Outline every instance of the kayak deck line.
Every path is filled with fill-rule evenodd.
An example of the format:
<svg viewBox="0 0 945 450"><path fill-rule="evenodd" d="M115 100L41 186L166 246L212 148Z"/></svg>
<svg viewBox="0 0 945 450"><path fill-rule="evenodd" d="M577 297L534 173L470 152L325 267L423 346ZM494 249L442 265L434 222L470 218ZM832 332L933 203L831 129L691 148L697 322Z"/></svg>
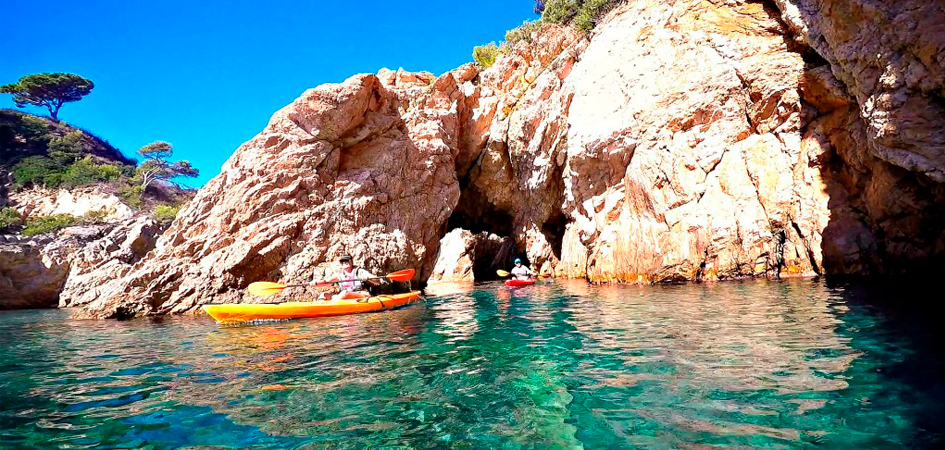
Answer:
<svg viewBox="0 0 945 450"><path fill-rule="evenodd" d="M350 298L326 301L290 302L274 304L209 304L202 307L205 312L219 322L244 322L258 320L276 320L319 317L386 311L413 303L420 299L420 291L412 291L408 293L377 296L365 298Z"/></svg>

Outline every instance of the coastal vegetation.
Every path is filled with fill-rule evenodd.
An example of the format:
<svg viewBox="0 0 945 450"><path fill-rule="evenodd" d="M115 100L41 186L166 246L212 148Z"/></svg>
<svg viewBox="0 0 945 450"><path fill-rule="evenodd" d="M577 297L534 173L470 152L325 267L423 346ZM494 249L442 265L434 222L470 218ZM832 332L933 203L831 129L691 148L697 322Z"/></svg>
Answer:
<svg viewBox="0 0 945 450"><path fill-rule="evenodd" d="M155 207L153 213L154 217L161 223L169 223L174 220L174 219L182 207L182 204L170 205L163 204Z"/></svg>
<svg viewBox="0 0 945 450"><path fill-rule="evenodd" d="M480 67L487 68L491 66L499 55L507 52L509 46L521 41L531 42L532 34L544 25L549 23L570 26L584 33L589 33L606 14L623 0L552 0L547 2L538 0L534 11L542 16L538 19L533 21L526 21L520 26L507 32L504 41L497 45L493 42L480 46L475 47L473 51L473 59Z"/></svg>
<svg viewBox="0 0 945 450"><path fill-rule="evenodd" d="M30 105L46 107L52 120L58 120L58 113L63 104L80 100L91 92L94 87L93 82L78 75L67 73L41 73L24 76L15 83L0 86L0 93L12 94L14 103L19 107Z"/></svg>
<svg viewBox="0 0 945 450"><path fill-rule="evenodd" d="M171 144L160 140L146 145L137 151L143 162L128 157L105 140L88 131L59 120L58 113L63 104L80 100L95 86L91 81L74 74L46 73L24 76L18 82L0 87L0 92L12 94L14 103L20 108L29 105L47 107L49 118L10 109L0 109L0 185L6 186L0 202L0 232L18 232L28 235L54 231L70 225L102 222L106 214L92 214L76 217L67 214L46 216L24 217L8 204L7 195L29 189L71 189L88 187L120 197L131 209L165 220L193 195L193 190L173 182L180 177L196 177L200 172L187 161L170 161L173 152Z"/></svg>
<svg viewBox="0 0 945 450"><path fill-rule="evenodd" d="M172 179L178 177L195 177L199 175L199 171L187 161L170 162L168 159L173 155L172 147L168 142L156 141L139 149L136 153L146 159L138 167L135 173L136 179L140 181L142 191L144 191L156 181L168 182Z"/></svg>
<svg viewBox="0 0 945 450"><path fill-rule="evenodd" d="M541 20L551 23L570 25L585 33L591 31L605 14L618 4L621 0L551 0L546 3Z"/></svg>
<svg viewBox="0 0 945 450"><path fill-rule="evenodd" d="M473 53L474 61L480 66L484 68L490 67L494 63L496 58L503 51L493 41L488 44L475 47Z"/></svg>
<svg viewBox="0 0 945 450"><path fill-rule="evenodd" d="M12 227L17 226L22 224L22 218L15 208L9 207L0 208L0 233L4 232Z"/></svg>
<svg viewBox="0 0 945 450"><path fill-rule="evenodd" d="M27 113L5 109L0 111L0 171L9 173L10 188L17 190L33 187L56 188L72 188L97 184L119 184L134 176L136 162L128 158L107 142L88 132L59 121L55 121Z"/></svg>
<svg viewBox="0 0 945 450"><path fill-rule="evenodd" d="M0 170L10 172L12 188L19 189L33 187L58 188L71 188L99 184L110 184L118 190L132 185L139 186L142 193L157 184L182 188L171 181L178 177L196 177L200 172L187 161L172 162L168 160L173 153L171 145L161 141L146 145L137 152L145 160L139 165L135 160L128 158L107 142L86 131L61 122L22 112L5 109L0 111Z"/></svg>
<svg viewBox="0 0 945 450"><path fill-rule="evenodd" d="M80 216L69 214L54 214L42 216L24 217L13 207L2 207L0 211L0 233L16 233L26 236L32 236L56 231L74 225L93 225L103 223L108 215L108 211L102 209L92 210ZM154 211L155 218L159 221L166 222L166 213L162 214L161 207L176 212L181 206L160 205Z"/></svg>
<svg viewBox="0 0 945 450"><path fill-rule="evenodd" d="M31 236L57 231L63 228L73 225L77 222L77 218L70 214L54 214L52 215L35 217L27 221L24 225L25 226L21 232L22 235Z"/></svg>
<svg viewBox="0 0 945 450"><path fill-rule="evenodd" d="M526 21L520 26L507 32L505 36L505 43L512 44L521 41L531 42L532 34L542 27L543 22L540 20Z"/></svg>

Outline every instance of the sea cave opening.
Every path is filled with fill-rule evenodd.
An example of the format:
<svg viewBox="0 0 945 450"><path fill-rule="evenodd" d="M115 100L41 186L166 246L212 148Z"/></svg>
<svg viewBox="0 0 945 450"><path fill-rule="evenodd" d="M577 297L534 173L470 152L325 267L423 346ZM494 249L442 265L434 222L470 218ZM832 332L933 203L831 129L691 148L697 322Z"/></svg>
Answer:
<svg viewBox="0 0 945 450"><path fill-rule="evenodd" d="M475 235L486 233L499 237L478 236L473 251L473 273L476 281L484 281L497 279L496 269L506 268L515 257L515 248L512 236L513 216L489 201L488 197L474 186L467 186L462 192L457 206L448 220L444 235L456 229L464 229Z"/></svg>

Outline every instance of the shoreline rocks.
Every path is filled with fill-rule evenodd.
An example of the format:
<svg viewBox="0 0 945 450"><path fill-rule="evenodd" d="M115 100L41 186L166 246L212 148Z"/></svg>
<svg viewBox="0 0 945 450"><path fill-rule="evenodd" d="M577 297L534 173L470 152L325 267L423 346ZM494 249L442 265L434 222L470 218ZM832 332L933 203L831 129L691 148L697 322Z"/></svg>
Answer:
<svg viewBox="0 0 945 450"><path fill-rule="evenodd" d="M100 281L91 284L85 283L85 276L93 271L104 277L116 277L151 250L161 229L161 225L149 217L139 216L117 224L106 224L68 227L58 232L32 237L5 235L0 236L0 309L12 309L80 306L84 299L94 298Z"/></svg>

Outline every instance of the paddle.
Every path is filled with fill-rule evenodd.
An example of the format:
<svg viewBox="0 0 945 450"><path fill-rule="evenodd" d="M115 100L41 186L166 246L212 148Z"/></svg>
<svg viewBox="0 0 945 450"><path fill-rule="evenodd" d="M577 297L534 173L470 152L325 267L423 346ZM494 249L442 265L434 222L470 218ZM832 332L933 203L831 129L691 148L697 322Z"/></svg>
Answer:
<svg viewBox="0 0 945 450"><path fill-rule="evenodd" d="M509 272L502 270L497 270L496 272L499 276L503 278L507 277L511 275L510 272ZM549 273L543 273L545 274L537 275L538 274L531 276L534 278L550 278L552 275Z"/></svg>
<svg viewBox="0 0 945 450"><path fill-rule="evenodd" d="M276 294L287 288L296 287L309 287L325 286L350 281L365 281L383 279L385 278L391 281L405 282L411 280L415 273L415 269L407 269L391 273L383 277L377 277L365 279L340 281L330 281L308 284L301 284L287 285L279 283L269 282L257 282L251 283L248 287L249 292L253 295L263 297Z"/></svg>

